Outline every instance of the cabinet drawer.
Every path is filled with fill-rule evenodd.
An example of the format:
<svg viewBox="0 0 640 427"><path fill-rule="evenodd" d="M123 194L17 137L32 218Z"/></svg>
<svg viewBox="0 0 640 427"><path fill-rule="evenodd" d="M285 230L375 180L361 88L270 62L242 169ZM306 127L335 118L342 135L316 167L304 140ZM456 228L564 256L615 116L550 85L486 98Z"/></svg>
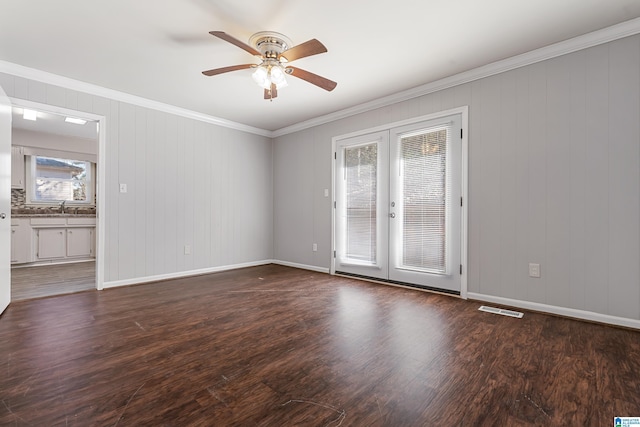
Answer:
<svg viewBox="0 0 640 427"><path fill-rule="evenodd" d="M60 218L31 218L30 222L32 226L65 226L66 224L66 218L62 217L58 217Z"/></svg>
<svg viewBox="0 0 640 427"><path fill-rule="evenodd" d="M67 218L67 224L70 225L95 225L96 223L96 218L92 217L80 217L78 218L71 217Z"/></svg>

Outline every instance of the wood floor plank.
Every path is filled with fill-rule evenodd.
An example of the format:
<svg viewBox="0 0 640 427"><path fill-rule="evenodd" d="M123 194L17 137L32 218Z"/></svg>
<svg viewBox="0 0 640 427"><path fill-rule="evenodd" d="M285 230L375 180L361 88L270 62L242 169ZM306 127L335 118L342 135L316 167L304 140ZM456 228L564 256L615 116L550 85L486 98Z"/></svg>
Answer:
<svg viewBox="0 0 640 427"><path fill-rule="evenodd" d="M130 426L151 425L200 426L434 426L447 425L611 426L613 417L640 415L640 332L527 312L521 320L477 311L479 303L274 265L270 265L103 291L92 291L12 303L0 319L0 425Z"/></svg>
<svg viewBox="0 0 640 427"><path fill-rule="evenodd" d="M49 265L12 267L11 272L11 300L16 301L78 292L95 289L95 261L89 261Z"/></svg>

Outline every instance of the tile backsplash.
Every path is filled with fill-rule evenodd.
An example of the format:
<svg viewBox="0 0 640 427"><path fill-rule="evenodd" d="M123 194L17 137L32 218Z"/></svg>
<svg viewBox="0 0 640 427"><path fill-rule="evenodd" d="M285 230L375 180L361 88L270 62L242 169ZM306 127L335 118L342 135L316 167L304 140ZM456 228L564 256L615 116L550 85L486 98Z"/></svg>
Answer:
<svg viewBox="0 0 640 427"><path fill-rule="evenodd" d="M26 194L25 190L21 189L11 189L11 207L14 208L23 208L25 207L26 199Z"/></svg>
<svg viewBox="0 0 640 427"><path fill-rule="evenodd" d="M52 210L52 207L42 206L26 206L26 192L22 189L11 189L11 205L12 213L28 214L35 213L47 212ZM70 213L85 214L95 214L96 211L95 207L67 207L67 211Z"/></svg>

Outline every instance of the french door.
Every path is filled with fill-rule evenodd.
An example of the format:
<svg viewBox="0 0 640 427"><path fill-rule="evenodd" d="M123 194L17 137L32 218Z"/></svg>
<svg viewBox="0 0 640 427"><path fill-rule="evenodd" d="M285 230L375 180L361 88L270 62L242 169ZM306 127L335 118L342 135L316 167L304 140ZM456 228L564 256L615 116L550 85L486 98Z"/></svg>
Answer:
<svg viewBox="0 0 640 427"><path fill-rule="evenodd" d="M462 169L461 114L405 125L382 131L336 140L335 197L335 272L344 273L458 293L461 288L461 230L462 218L461 197Z"/></svg>

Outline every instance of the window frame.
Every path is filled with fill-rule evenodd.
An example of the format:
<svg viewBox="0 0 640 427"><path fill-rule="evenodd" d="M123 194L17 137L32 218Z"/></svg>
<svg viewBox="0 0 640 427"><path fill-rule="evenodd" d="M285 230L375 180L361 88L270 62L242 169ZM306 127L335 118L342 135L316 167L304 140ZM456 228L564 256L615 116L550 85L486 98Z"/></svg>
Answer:
<svg viewBox="0 0 640 427"><path fill-rule="evenodd" d="M78 207L96 207L95 197L96 193L96 166L95 162L86 159L76 158L70 153L62 155L41 155L33 153L25 156L25 173L26 177L25 184L26 199L25 206L38 206L42 207L49 206L57 206L64 200L39 200L35 199L36 193L35 184L36 186L36 157L56 158L66 160L80 161L89 163L90 168L87 174L87 201L65 200L65 206Z"/></svg>

